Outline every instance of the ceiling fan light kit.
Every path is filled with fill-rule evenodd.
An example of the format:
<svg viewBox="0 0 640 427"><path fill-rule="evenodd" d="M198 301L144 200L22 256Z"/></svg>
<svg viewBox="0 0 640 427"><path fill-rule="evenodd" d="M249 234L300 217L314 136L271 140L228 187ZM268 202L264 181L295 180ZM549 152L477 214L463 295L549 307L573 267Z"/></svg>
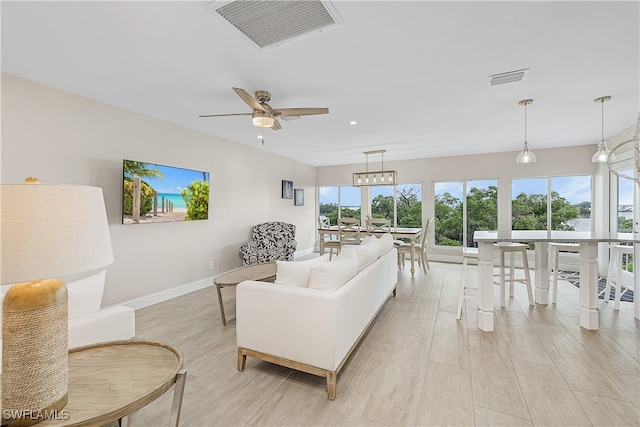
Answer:
<svg viewBox="0 0 640 427"><path fill-rule="evenodd" d="M236 93L248 106L252 108L252 113L241 113L200 115L201 118L212 117L252 115L252 122L255 127L266 128L270 128L273 130L278 130L282 129L278 118L298 118L302 116L328 114L329 112L328 108L297 108L273 109L268 103L271 99L271 95L269 91L259 90L255 92L255 98L243 89L234 87L233 89Z"/></svg>
<svg viewBox="0 0 640 427"><path fill-rule="evenodd" d="M524 127L524 143L523 150L517 155L516 162L520 164L525 164L532 163L536 162L536 157L534 153L530 150L529 145L527 141L527 105L531 104L534 101L531 99L527 99L519 101L519 105L524 107L525 114Z"/></svg>
<svg viewBox="0 0 640 427"><path fill-rule="evenodd" d="M375 150L373 151L365 151L364 153L366 157L366 163L365 172L359 172L353 173L353 187L366 186L389 185L397 185L397 171L393 170L384 170L384 154L387 150ZM373 171L368 171L368 157L372 154L381 154L381 170Z"/></svg>
<svg viewBox="0 0 640 427"><path fill-rule="evenodd" d="M608 159L613 160L615 159L615 155L610 151L604 138L604 102L611 100L611 96L605 96L594 99L594 102L598 102L601 103L602 109L601 116L602 124L601 128L602 132L601 136L601 140L598 144L596 153L593 154L592 161L594 163L607 163Z"/></svg>
<svg viewBox="0 0 640 427"><path fill-rule="evenodd" d="M262 128L269 128L274 125L275 121L272 115L263 111L258 110L254 110L252 114L252 122L254 126Z"/></svg>

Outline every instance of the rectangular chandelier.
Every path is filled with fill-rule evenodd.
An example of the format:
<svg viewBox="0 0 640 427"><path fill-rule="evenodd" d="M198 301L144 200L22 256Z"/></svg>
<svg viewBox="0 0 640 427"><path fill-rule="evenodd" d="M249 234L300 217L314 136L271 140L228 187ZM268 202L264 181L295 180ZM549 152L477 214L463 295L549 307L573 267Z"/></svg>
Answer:
<svg viewBox="0 0 640 427"><path fill-rule="evenodd" d="M375 150L373 151L368 151L364 152L366 159L366 170L363 172L357 172L353 173L353 187L363 186L392 185L397 185L397 171L393 170L384 170L384 159L383 157L386 150ZM368 157L372 154L381 154L382 158L381 165L381 170L369 171L368 166Z"/></svg>

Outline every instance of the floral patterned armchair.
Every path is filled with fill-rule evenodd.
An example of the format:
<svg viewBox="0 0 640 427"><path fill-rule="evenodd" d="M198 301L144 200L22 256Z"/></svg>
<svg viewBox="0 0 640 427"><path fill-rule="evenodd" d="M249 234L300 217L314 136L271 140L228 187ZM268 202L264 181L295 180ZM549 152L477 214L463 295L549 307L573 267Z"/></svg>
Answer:
<svg viewBox="0 0 640 427"><path fill-rule="evenodd" d="M240 249L243 265L247 265L281 260L292 261L297 245L295 238L295 225L282 222L267 222L253 226L251 240L241 245Z"/></svg>

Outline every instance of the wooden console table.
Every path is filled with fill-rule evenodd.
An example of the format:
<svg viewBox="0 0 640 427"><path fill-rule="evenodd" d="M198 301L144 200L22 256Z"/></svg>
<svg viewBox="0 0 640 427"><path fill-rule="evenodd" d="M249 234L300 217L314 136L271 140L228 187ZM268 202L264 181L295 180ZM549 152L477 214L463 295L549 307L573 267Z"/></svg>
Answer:
<svg viewBox="0 0 640 427"><path fill-rule="evenodd" d="M76 348L70 350L68 361L69 367L68 404L57 415L56 419L45 420L36 425L41 426L90 426L103 425L114 421L123 420L122 425L128 425L129 421L128 416L150 403L162 395L175 384L170 420L170 426L178 426L187 372L183 368L183 354L179 349L171 345L153 341L132 339L128 340L104 342Z"/></svg>
<svg viewBox="0 0 640 427"><path fill-rule="evenodd" d="M214 283L217 293L223 326L227 325L221 293L221 288L228 286L235 286L245 280L266 281L273 281L276 276L276 262L268 262L266 263L262 263L243 266L221 274L214 278Z"/></svg>

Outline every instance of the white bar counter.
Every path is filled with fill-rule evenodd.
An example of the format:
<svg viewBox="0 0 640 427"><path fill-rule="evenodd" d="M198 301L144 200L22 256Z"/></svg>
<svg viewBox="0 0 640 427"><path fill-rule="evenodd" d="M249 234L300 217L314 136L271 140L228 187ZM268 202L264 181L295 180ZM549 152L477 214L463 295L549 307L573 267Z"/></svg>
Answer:
<svg viewBox="0 0 640 427"><path fill-rule="evenodd" d="M599 242L640 243L640 236L636 233L601 233L566 231L524 230L514 230L512 231L474 231L474 241L478 243L479 261L478 260L479 275L478 324L480 329L484 331L494 331L494 312L493 279L494 269L493 260L494 242L519 242L526 243L535 242L535 287L534 296L536 304L549 304L549 271L547 251L549 242L567 243L572 242L580 243L580 265L579 269L580 285L580 326L586 329L593 330L598 329L598 267L597 262ZM638 302L637 293L634 293L634 317L640 320L640 306ZM634 270L634 277L635 289L638 290L639 275ZM635 245L634 258L639 254L640 245Z"/></svg>

